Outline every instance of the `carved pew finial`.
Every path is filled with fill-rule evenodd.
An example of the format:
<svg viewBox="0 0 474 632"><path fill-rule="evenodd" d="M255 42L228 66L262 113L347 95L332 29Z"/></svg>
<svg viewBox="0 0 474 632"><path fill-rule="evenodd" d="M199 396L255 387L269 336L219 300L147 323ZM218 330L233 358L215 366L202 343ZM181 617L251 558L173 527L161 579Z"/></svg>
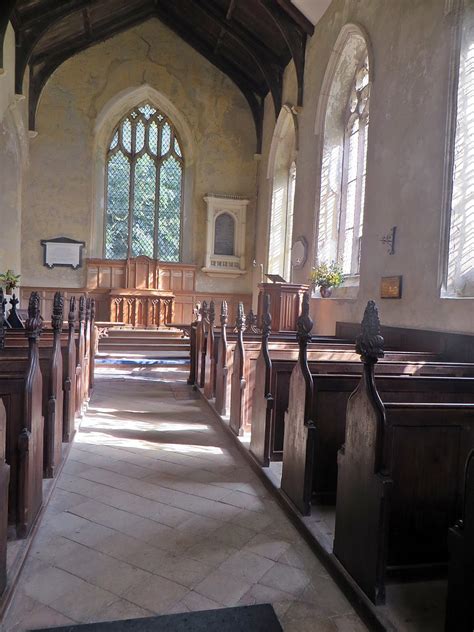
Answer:
<svg viewBox="0 0 474 632"><path fill-rule="evenodd" d="M205 299L202 303L200 312L203 321L208 321L208 317L209 311L208 304L206 300Z"/></svg>
<svg viewBox="0 0 474 632"><path fill-rule="evenodd" d="M310 308L310 297L309 292L305 292L303 296L302 305L302 309L301 314L297 321L297 338L300 344L300 349L303 344L306 347L309 342L311 342L312 337L311 332L314 324L312 319L309 314Z"/></svg>
<svg viewBox="0 0 474 632"><path fill-rule="evenodd" d="M367 304L361 326L361 332L356 341L356 351L361 357L362 361L366 364L374 364L378 362L378 359L384 357L384 340L381 335L380 322L377 306L372 299Z"/></svg>
<svg viewBox="0 0 474 632"><path fill-rule="evenodd" d="M209 317L208 317L211 328L214 327L215 319L215 304L213 300L210 301L209 312Z"/></svg>
<svg viewBox="0 0 474 632"><path fill-rule="evenodd" d="M200 310L201 312L201 305L198 301L198 303L196 303L193 309L193 320L194 322L198 322L200 319L201 315Z"/></svg>
<svg viewBox="0 0 474 632"><path fill-rule="evenodd" d="M26 336L30 339L36 340L42 333L42 328L43 320L40 313L40 297L38 292L34 291L30 294L28 309L28 318L26 322Z"/></svg>
<svg viewBox="0 0 474 632"><path fill-rule="evenodd" d="M269 294L265 293L263 297L263 305L262 328L262 338L267 339L269 338L271 332L272 320L271 312L270 311L271 299Z"/></svg>
<svg viewBox="0 0 474 632"><path fill-rule="evenodd" d="M81 295L79 300L79 304L78 317L79 323L82 323L85 319L85 314L86 308L85 303L85 299L84 295Z"/></svg>
<svg viewBox="0 0 474 632"><path fill-rule="evenodd" d="M91 318L91 299L88 297L87 296L85 303L86 307L85 312L85 318L86 322L89 322Z"/></svg>
<svg viewBox="0 0 474 632"><path fill-rule="evenodd" d="M63 322L63 318L64 300L62 295L58 290L54 296L52 317L51 318L51 323L52 327L55 332L61 332Z"/></svg>
<svg viewBox="0 0 474 632"><path fill-rule="evenodd" d="M75 324L76 300L75 296L72 296L69 303L69 307L68 320L69 329L74 329Z"/></svg>
<svg viewBox="0 0 474 632"><path fill-rule="evenodd" d="M221 304L221 309L220 320L222 328L226 327L228 322L228 305L227 303L224 299Z"/></svg>
<svg viewBox="0 0 474 632"><path fill-rule="evenodd" d="M235 324L235 329L238 333L239 332L243 331L244 324L245 322L245 318L244 307L242 302L239 302L237 312Z"/></svg>
<svg viewBox="0 0 474 632"><path fill-rule="evenodd" d="M90 301L90 317L91 321L95 321L96 313L96 303L95 299L91 298Z"/></svg>
<svg viewBox="0 0 474 632"><path fill-rule="evenodd" d="M261 332L260 331L257 326L257 318L252 309L251 308L246 317L245 328L245 332L248 333L258 334Z"/></svg>

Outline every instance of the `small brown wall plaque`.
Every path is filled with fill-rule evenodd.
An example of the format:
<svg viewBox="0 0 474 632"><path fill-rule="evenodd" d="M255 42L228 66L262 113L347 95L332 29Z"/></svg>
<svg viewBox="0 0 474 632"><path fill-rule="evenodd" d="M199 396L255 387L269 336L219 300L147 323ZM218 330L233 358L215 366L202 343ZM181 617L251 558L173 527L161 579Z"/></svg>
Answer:
<svg viewBox="0 0 474 632"><path fill-rule="evenodd" d="M402 296L402 276L393 276L391 277L382 277L381 282L381 298L400 299Z"/></svg>

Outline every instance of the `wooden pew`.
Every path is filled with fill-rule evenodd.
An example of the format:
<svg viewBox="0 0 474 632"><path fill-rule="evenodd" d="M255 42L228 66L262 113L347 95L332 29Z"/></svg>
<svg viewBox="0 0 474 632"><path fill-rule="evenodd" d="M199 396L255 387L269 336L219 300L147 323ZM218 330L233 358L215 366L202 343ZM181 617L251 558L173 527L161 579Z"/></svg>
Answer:
<svg viewBox="0 0 474 632"><path fill-rule="evenodd" d="M285 417L285 413L288 408L290 377L297 360L296 352L287 350L270 350L268 342L269 331L262 338L262 347L256 362L252 410L251 408L252 428L250 451L262 467L267 467L271 460L282 460ZM376 367L381 374L432 375L474 376L474 366L470 364L459 364L434 362L438 355L428 352L391 351L386 353L386 358ZM352 352L342 357L338 352L325 359L308 341L307 360L311 374L330 373L339 373L360 375L362 368L358 355ZM305 308L309 317L309 297L305 297ZM302 392L299 400L305 399ZM353 390L349 384L346 389ZM342 407L345 413L345 401ZM272 319L268 311L267 317Z"/></svg>
<svg viewBox="0 0 474 632"><path fill-rule="evenodd" d="M63 357L60 338L63 324L63 317L64 301L60 292L56 292L54 296L51 322L54 334L50 368L48 379L49 383L48 388L47 421L45 429L44 478L51 478L55 476L62 459L63 415Z"/></svg>
<svg viewBox="0 0 474 632"><path fill-rule="evenodd" d="M228 377L229 367L228 362L227 335L228 313L228 306L226 300L221 303L220 325L221 323L221 334L218 340L217 347L216 375L215 380L215 408L218 414L222 416L227 416L228 396Z"/></svg>
<svg viewBox="0 0 474 632"><path fill-rule="evenodd" d="M83 379L83 373L85 349L85 312L86 308L85 303L85 298L82 294L79 299L78 320L78 337L76 343L76 391L75 395L76 415L81 416L83 411L83 396L84 392Z"/></svg>
<svg viewBox="0 0 474 632"><path fill-rule="evenodd" d="M10 466L5 462L6 454L7 420L5 407L0 397L0 505L1 509L0 514L0 596L5 589L7 582L7 549L8 527L8 495L10 476Z"/></svg>
<svg viewBox="0 0 474 632"><path fill-rule="evenodd" d="M206 322L207 328L205 339L206 349L205 348L204 367L204 394L209 400L214 396L215 374L215 361L214 350L215 338L214 334L215 318L215 304L213 300L210 301L207 323Z"/></svg>
<svg viewBox="0 0 474 632"><path fill-rule="evenodd" d="M377 311L373 302L369 301L356 346L365 367L358 387L348 399L345 442L339 456L334 554L360 587L376 605L385 601L385 579L387 568L405 572L437 569L448 561L446 530L459 517L463 466L474 443L474 404L444 403L382 403L375 381L374 366L383 355L383 345Z"/></svg>
<svg viewBox="0 0 474 632"><path fill-rule="evenodd" d="M275 420L280 421L280 429L271 431L281 439L283 432L281 417L285 416L285 433L283 451L282 489L293 503L304 514L310 513L311 500L328 503L335 503L337 483L337 453L344 441L346 426L345 414L348 400L360 380L362 363L342 362L330 362L326 367L324 362L308 362L306 348L301 348L299 361L303 363L302 371L308 370L312 380L291 388L287 413L281 406L283 397L277 399L273 412ZM379 366L378 388L383 398L391 401L472 402L474 397L474 365L452 365L448 363L432 363L428 369L423 363L411 364L395 362L382 362ZM251 448L256 458L269 457L270 450L265 451L261 437L263 433L261 425L255 424L252 429L252 439ZM302 410L302 403L305 399L311 401L311 409ZM316 423L317 443L313 440ZM470 378L456 377L460 373ZM254 428L258 436L254 440ZM311 324L309 319L302 322ZM425 375L416 375L419 371Z"/></svg>
<svg viewBox="0 0 474 632"><path fill-rule="evenodd" d="M243 409L245 405L246 385L244 370L245 358L245 352L243 339L244 317L244 312L243 303L239 302L236 320L237 341L234 352L233 365L233 369L231 381L231 393L230 420L229 424L231 429L236 435L241 436L244 430L242 421Z"/></svg>
<svg viewBox="0 0 474 632"><path fill-rule="evenodd" d="M474 590L474 450L472 450L467 459L464 476L464 491L463 495L461 517L449 531L448 542L450 557L448 575L445 626L445 632L471 632L474 628L474 604L473 600Z"/></svg>
<svg viewBox="0 0 474 632"><path fill-rule="evenodd" d="M68 322L68 334L67 347L63 347L64 389L63 435L63 442L71 442L75 434L76 396L76 350L75 327L76 297L71 297L69 305Z"/></svg>
<svg viewBox="0 0 474 632"><path fill-rule="evenodd" d="M204 387L206 354L207 349L208 317L209 311L207 301L203 301L200 310L200 320L198 321L196 333L196 385L202 388Z"/></svg>
<svg viewBox="0 0 474 632"><path fill-rule="evenodd" d="M90 327L89 350L89 382L88 397L90 398L94 385L95 377L95 359L97 351L98 341L98 332L95 324L96 310L96 303L95 299L90 299Z"/></svg>
<svg viewBox="0 0 474 632"><path fill-rule="evenodd" d="M44 423L42 412L42 380L37 342L43 327L39 309L40 299L38 292L33 292L29 300L26 333L29 344L28 362L26 368L17 366L22 362L15 359L0 363L0 395L5 406L7 418L6 460L10 467L9 505L9 524L16 524L17 535L21 538L26 537L30 531L42 506L43 451Z"/></svg>
<svg viewBox="0 0 474 632"><path fill-rule="evenodd" d="M44 423L44 478L51 478L55 476L62 459L62 449L64 402L65 372L63 366L67 337L62 336L63 314L63 298L57 291L54 297L53 310L51 321L51 332L43 333L39 341L39 356L43 387L42 404ZM20 337L20 331L13 331L9 330L6 339L6 345L0 357L4 362L17 360L18 366L27 365L28 350L23 336Z"/></svg>
<svg viewBox="0 0 474 632"><path fill-rule="evenodd" d="M91 302L90 298L85 298L85 310L84 333L84 350L83 359L81 364L82 372L82 383L81 387L82 395L82 402L86 402L89 398L90 358L91 327Z"/></svg>
<svg viewBox="0 0 474 632"><path fill-rule="evenodd" d="M190 370L189 375L187 380L187 384L193 386L196 384L196 366L197 354L196 343L197 337L197 328L200 317L199 310L200 312L200 304L198 303L193 309L193 320L192 320L189 332L190 342Z"/></svg>

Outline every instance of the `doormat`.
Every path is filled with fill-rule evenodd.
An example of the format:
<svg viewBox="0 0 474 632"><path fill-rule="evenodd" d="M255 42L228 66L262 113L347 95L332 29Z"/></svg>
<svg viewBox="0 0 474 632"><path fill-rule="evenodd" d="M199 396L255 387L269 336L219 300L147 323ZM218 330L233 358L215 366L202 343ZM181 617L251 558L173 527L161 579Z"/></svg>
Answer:
<svg viewBox="0 0 474 632"><path fill-rule="evenodd" d="M271 605L265 604L263 605L247 606L161 616L145 618L51 628L42 629L57 632L284 632Z"/></svg>

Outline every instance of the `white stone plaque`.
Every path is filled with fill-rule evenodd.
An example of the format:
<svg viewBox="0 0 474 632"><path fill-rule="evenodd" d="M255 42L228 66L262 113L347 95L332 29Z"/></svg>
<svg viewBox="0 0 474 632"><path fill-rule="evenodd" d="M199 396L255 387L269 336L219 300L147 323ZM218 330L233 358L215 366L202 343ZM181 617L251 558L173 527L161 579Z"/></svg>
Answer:
<svg viewBox="0 0 474 632"><path fill-rule="evenodd" d="M68 267L75 269L82 267L82 250L85 246L85 242L79 241L64 237L47 240L40 240L44 250L44 265L50 269L57 266Z"/></svg>

